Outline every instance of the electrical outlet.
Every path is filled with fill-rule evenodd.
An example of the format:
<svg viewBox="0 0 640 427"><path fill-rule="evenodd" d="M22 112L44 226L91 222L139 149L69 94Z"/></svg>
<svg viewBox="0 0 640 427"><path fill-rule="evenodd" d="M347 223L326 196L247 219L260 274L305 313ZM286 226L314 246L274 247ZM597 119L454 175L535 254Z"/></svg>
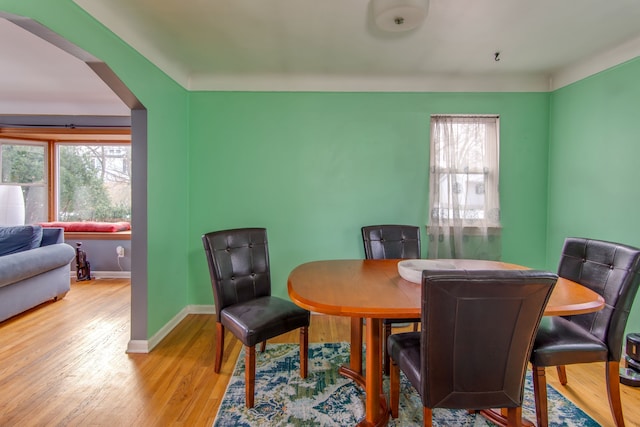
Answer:
<svg viewBox="0 0 640 427"><path fill-rule="evenodd" d="M124 247L122 246L117 246L116 250L118 258L120 258L124 257Z"/></svg>

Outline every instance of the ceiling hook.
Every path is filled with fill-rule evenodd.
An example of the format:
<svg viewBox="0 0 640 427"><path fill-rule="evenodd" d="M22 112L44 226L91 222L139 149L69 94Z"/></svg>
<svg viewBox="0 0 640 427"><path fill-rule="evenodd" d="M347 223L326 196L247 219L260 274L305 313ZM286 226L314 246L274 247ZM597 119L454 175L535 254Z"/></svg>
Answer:
<svg viewBox="0 0 640 427"><path fill-rule="evenodd" d="M494 59L496 62L500 61L501 57L500 59L500 53L499 51L494 53Z"/></svg>

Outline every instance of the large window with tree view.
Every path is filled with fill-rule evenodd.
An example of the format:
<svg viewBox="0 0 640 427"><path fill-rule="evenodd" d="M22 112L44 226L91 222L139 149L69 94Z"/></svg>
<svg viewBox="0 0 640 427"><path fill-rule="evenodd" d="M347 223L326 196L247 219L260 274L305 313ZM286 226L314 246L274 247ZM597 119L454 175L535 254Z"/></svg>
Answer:
<svg viewBox="0 0 640 427"><path fill-rule="evenodd" d="M129 143L78 143L27 141L7 139L0 139L0 223L20 222L21 209L24 218L22 223L35 223L49 221L131 221L131 148Z"/></svg>
<svg viewBox="0 0 640 427"><path fill-rule="evenodd" d="M84 221L88 220L113 222L122 221L130 221L131 213L131 154L130 145L67 145L57 144L58 157L57 198L57 221Z"/></svg>

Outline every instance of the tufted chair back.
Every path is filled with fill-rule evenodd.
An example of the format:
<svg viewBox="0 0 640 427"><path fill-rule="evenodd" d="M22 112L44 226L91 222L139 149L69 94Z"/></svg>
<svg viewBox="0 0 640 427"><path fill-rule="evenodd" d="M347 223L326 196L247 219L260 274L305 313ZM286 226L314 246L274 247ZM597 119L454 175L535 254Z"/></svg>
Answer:
<svg viewBox="0 0 640 427"><path fill-rule="evenodd" d="M409 259L420 258L420 231L419 227L407 225L376 225L362 227L362 234L366 259Z"/></svg>
<svg viewBox="0 0 640 427"><path fill-rule="evenodd" d="M270 271L267 236L265 228L244 228L211 232L202 236L210 272L216 308L217 321L220 322L220 315L224 308L235 304L270 295L271 291Z"/></svg>
<svg viewBox="0 0 640 427"><path fill-rule="evenodd" d="M577 282L595 291L605 299L606 307L600 311L593 313L567 317L568 320L594 335L607 345L609 350L608 361L619 361L621 357L623 336L630 310L640 282L640 250L626 245L604 241L580 238L567 238L564 244L558 270L558 276Z"/></svg>

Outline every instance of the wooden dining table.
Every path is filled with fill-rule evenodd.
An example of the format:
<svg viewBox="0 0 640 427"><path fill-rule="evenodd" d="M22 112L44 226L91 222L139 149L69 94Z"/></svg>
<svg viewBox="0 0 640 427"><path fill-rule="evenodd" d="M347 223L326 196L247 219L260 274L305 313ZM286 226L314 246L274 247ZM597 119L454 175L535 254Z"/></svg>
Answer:
<svg viewBox="0 0 640 427"><path fill-rule="evenodd" d="M349 366L340 367L340 372L364 388L366 396L365 417L359 422L358 426L383 426L388 422L389 412L385 396L382 389L382 319L419 318L421 314L421 284L405 280L399 274L397 265L400 260L325 260L305 263L293 269L288 278L288 293L294 303L313 312L351 318L351 345ZM583 314L600 310L604 307L604 299L597 293L575 282L559 277L545 310L546 316ZM523 266L495 261L457 260L442 260L456 269L477 270L501 270L528 269ZM362 360L363 317L366 319L366 332L365 367L363 375Z"/></svg>

